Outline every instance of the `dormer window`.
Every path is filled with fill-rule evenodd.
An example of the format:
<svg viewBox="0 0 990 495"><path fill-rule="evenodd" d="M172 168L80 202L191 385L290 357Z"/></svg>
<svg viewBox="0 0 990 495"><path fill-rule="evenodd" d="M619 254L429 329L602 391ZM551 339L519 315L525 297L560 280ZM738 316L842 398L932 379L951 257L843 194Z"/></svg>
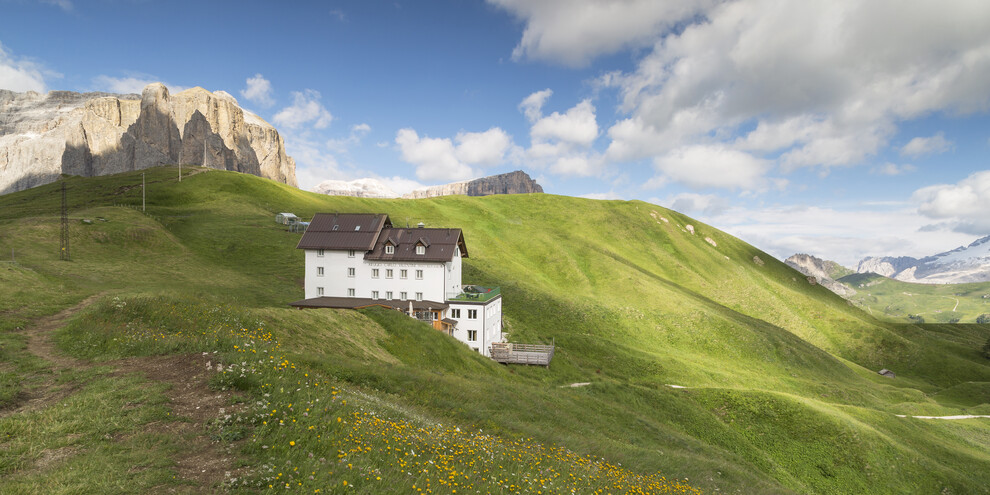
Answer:
<svg viewBox="0 0 990 495"><path fill-rule="evenodd" d="M394 254L394 246L390 244L386 244L385 247L385 254Z"/></svg>
<svg viewBox="0 0 990 495"><path fill-rule="evenodd" d="M419 255L425 255L426 248L422 245L421 244L416 246L416 254Z"/></svg>

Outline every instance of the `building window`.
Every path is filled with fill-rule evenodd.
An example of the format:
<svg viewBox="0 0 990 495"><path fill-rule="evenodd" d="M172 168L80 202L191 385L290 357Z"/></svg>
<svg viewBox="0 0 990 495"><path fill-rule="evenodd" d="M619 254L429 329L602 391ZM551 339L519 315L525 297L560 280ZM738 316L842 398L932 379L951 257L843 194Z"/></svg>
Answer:
<svg viewBox="0 0 990 495"><path fill-rule="evenodd" d="M408 275L408 270L406 269L401 269L400 272L400 278L403 279L407 279Z"/></svg>
<svg viewBox="0 0 990 495"><path fill-rule="evenodd" d="M472 342L476 342L477 340L477 331L475 330L468 330L467 333L467 337L468 341Z"/></svg>
<svg viewBox="0 0 990 495"><path fill-rule="evenodd" d="M386 244L385 247L385 254L394 254L394 246L390 244Z"/></svg>
<svg viewBox="0 0 990 495"><path fill-rule="evenodd" d="M349 268L348 269L348 277L355 277L356 273L356 269L352 267L351 267Z"/></svg>
<svg viewBox="0 0 990 495"><path fill-rule="evenodd" d="M380 269L372 269L372 278L379 278Z"/></svg>
<svg viewBox="0 0 990 495"><path fill-rule="evenodd" d="M423 293L421 292L416 292L416 300L418 301L422 301L423 299Z"/></svg>
<svg viewBox="0 0 990 495"><path fill-rule="evenodd" d="M451 318L458 319L460 318L460 309L451 309L450 312Z"/></svg>
<svg viewBox="0 0 990 495"><path fill-rule="evenodd" d="M324 287L317 287L317 295L319 296L323 296L324 294Z"/></svg>
<svg viewBox="0 0 990 495"><path fill-rule="evenodd" d="M393 292L391 291L386 291L386 299L389 300L393 299Z"/></svg>
<svg viewBox="0 0 990 495"><path fill-rule="evenodd" d="M469 309L468 312L468 319L477 319L477 310L475 309Z"/></svg>
<svg viewBox="0 0 990 495"><path fill-rule="evenodd" d="M319 257L323 257L325 254L325 250L323 249L318 249L317 252L317 256Z"/></svg>
<svg viewBox="0 0 990 495"><path fill-rule="evenodd" d="M347 293L348 297L354 297L355 295L355 289L353 288L349 288Z"/></svg>
<svg viewBox="0 0 990 495"><path fill-rule="evenodd" d="M376 301L379 297L379 291L372 291L372 299L376 299Z"/></svg>
<svg viewBox="0 0 990 495"><path fill-rule="evenodd" d="M422 269L418 269L417 271L416 269L416 279L423 279L423 271Z"/></svg>
<svg viewBox="0 0 990 495"><path fill-rule="evenodd" d="M392 279L393 277L393 269L386 269L386 278L388 279Z"/></svg>
<svg viewBox="0 0 990 495"><path fill-rule="evenodd" d="M354 229L355 231L359 231L361 227L360 225L356 225Z"/></svg>
<svg viewBox="0 0 990 495"><path fill-rule="evenodd" d="M400 300L406 300L408 299L407 294L407 292L403 291L401 292L400 293Z"/></svg>
<svg viewBox="0 0 990 495"><path fill-rule="evenodd" d="M356 251L352 249L348 251L348 257L352 258L355 257Z"/></svg>
<svg viewBox="0 0 990 495"><path fill-rule="evenodd" d="M426 250L425 246L421 245L417 245L416 248L416 254L419 255L425 255L425 250Z"/></svg>
<svg viewBox="0 0 990 495"><path fill-rule="evenodd" d="M324 267L317 267L317 276L324 276Z"/></svg>

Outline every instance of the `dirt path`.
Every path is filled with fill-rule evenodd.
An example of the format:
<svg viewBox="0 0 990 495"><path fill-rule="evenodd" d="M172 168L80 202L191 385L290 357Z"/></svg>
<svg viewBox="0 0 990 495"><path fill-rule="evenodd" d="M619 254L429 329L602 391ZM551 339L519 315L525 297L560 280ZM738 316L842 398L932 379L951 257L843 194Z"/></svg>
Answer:
<svg viewBox="0 0 990 495"><path fill-rule="evenodd" d="M232 471L234 457L231 453L233 445L222 446L213 442L207 431L207 423L220 415L236 413L239 406L231 405L233 393L212 391L208 385L210 374L207 368L210 356L191 354L126 359L97 364L114 367L111 376L138 373L148 380L169 385L166 395L170 401L172 416L181 420L146 425L146 430L164 432L181 438L186 450L176 458L176 469L179 477L190 482L193 486L176 487L175 491L213 493ZM40 319L23 332L28 338L27 350L36 356L50 362L53 376L43 384L26 392L16 409L6 411L4 415L40 410L53 405L79 388L81 384L56 385L54 377L67 370L92 368L95 364L63 355L56 350L52 338L52 332L65 324L68 319L98 299L103 294L97 294L55 315Z"/></svg>

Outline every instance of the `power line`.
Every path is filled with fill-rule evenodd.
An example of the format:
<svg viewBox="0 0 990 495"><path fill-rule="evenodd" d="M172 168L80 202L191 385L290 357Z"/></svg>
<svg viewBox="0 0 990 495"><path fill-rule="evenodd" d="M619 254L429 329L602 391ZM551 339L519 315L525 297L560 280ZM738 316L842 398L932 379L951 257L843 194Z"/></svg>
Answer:
<svg viewBox="0 0 990 495"><path fill-rule="evenodd" d="M67 210L68 212L67 202L66 185L64 180L61 185L61 194L62 198L61 209L60 249L60 260L65 261L70 261L69 242L68 217Z"/></svg>

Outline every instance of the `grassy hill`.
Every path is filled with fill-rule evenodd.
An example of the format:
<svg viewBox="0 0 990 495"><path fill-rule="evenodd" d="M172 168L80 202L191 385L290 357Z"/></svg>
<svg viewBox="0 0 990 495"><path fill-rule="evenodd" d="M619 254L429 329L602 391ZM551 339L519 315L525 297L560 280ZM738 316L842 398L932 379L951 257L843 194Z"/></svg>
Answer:
<svg viewBox="0 0 990 495"><path fill-rule="evenodd" d="M870 273L847 275L837 280L855 289L857 293L848 299L876 317L902 321L910 321L909 316L920 316L927 322L950 323L954 322L973 323L981 314L990 314L990 282L934 285L904 282Z"/></svg>
<svg viewBox="0 0 990 495"><path fill-rule="evenodd" d="M148 169L147 212L140 212L140 173L69 180L72 262L58 262L59 192L54 184L0 197L0 253L14 252L17 263L0 264L0 474L26 493L43 480L64 480L51 491L74 492L96 479L136 492L168 486L191 490L169 465L179 447L164 439L141 445L160 461L134 473L123 460L134 447L69 435L87 430L96 419L66 426L54 413L58 405L25 410L25 398L54 383L65 386L69 397L115 398L83 385L94 376L108 383L124 379L100 368L55 376L30 351L21 327L97 293L99 301L75 316L56 338L62 352L101 364L133 356L209 354L235 371L216 373L214 388L239 390L237 413L211 424L216 435L239 459L233 490L331 492L497 492L627 491L632 487L748 493L988 493L990 478L990 420L936 421L897 417L901 415L990 414L990 362L978 354L990 331L979 325L909 325L878 320L748 244L676 212L643 202L601 201L545 195L434 198L426 200L376 200L315 195L245 174L211 171L175 181L175 168ZM386 311L296 311L285 304L302 297L303 254L294 249L298 237L272 221L283 210L307 218L317 212L385 212L397 223L463 228L471 257L465 260L464 282L501 286L507 337L516 342L556 342L558 349L550 369L500 366L412 320ZM124 436L163 420L159 395L141 400L150 409L136 419L110 408L103 418ZM882 367L897 372L893 380L875 374ZM95 470L118 462L120 470Z"/></svg>

